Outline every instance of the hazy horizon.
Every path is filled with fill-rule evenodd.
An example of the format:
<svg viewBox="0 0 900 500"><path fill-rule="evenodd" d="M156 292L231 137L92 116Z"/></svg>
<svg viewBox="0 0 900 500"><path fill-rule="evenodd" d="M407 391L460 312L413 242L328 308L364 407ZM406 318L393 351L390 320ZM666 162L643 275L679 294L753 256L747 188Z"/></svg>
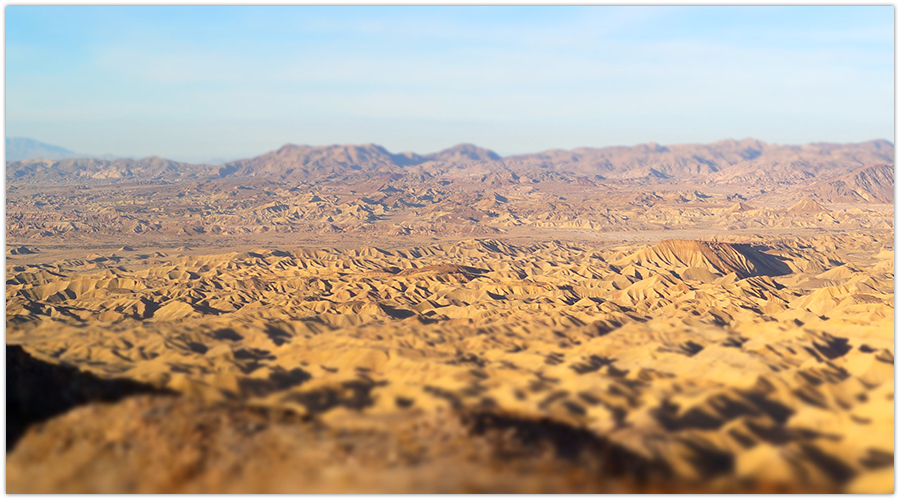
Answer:
<svg viewBox="0 0 900 500"><path fill-rule="evenodd" d="M159 157L186 163L208 163L212 161L224 163L263 155L289 145L310 147L315 148L361 146L371 145L381 147L392 154L413 153L423 156L434 154L459 146L470 145L489 150L504 158L515 156L525 156L553 150L565 149L569 150L582 149L631 148L643 145L656 144L663 146L710 145L730 141L742 142L747 141L758 141L773 146L802 146L808 144L855 144L881 141L885 141L893 145L893 140L886 138L876 138L860 141L814 141L803 144L776 143L762 140L753 137L737 138L726 138L705 143L660 143L656 141L648 141L632 144L613 144L601 146L592 146L588 145L571 148L553 148L509 154L499 153L488 145L472 143L460 143L449 145L433 151L398 151L373 142L350 144L346 143L316 144L310 144L291 142L271 147L265 150L239 155L233 155L226 157L213 153L191 157L179 156L169 157L157 154L141 155L113 155L102 153L85 151L47 143L34 138L14 136L5 138L8 140L21 139L34 141L40 145L65 149L72 153L93 158L109 159L130 159L134 160L151 157ZM68 156L65 158L75 158L80 156Z"/></svg>
<svg viewBox="0 0 900 500"><path fill-rule="evenodd" d="M711 143L726 139L753 138L771 144L844 143L894 138L893 7L449 7L12 7L7 8L7 137L26 137L87 154L181 159L232 158L265 153L285 144L379 144L391 151L433 152L461 143L472 143L506 156L547 150L644 144Z"/></svg>

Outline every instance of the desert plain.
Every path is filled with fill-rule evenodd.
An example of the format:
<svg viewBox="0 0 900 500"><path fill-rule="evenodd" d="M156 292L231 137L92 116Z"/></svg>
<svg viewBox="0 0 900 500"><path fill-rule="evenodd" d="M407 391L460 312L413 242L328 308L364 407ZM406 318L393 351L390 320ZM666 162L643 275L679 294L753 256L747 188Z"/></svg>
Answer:
<svg viewBox="0 0 900 500"><path fill-rule="evenodd" d="M158 158L127 160L69 159L6 162L7 492L152 493L754 492L891 493L894 487L894 146L889 141L788 146L745 140L706 144L561 150L506 157L468 143L429 155L390 152L379 146L286 146L265 155L215 166L185 164Z"/></svg>

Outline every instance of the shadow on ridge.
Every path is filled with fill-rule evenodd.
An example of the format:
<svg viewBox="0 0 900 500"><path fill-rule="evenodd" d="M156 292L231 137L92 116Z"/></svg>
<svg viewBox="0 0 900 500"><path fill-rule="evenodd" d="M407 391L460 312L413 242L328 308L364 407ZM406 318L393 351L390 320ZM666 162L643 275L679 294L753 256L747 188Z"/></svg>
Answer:
<svg viewBox="0 0 900 500"><path fill-rule="evenodd" d="M174 395L175 393L128 379L104 379L69 366L57 365L38 360L17 345L6 345L6 452L11 451L30 426L66 412L74 407L94 402L115 402L134 394L155 394Z"/></svg>
<svg viewBox="0 0 900 500"><path fill-rule="evenodd" d="M732 248L742 255L756 267L756 274L773 277L790 274L794 271L785 263L781 257L766 253L767 247L759 245L743 244L731 244Z"/></svg>

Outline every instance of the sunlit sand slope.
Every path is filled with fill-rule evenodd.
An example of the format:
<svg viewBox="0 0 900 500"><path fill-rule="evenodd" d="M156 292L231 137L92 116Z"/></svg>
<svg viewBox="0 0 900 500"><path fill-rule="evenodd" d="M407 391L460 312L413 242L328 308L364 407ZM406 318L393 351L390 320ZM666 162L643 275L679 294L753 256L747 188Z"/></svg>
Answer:
<svg viewBox="0 0 900 500"><path fill-rule="evenodd" d="M607 442L635 461L653 463L676 480L720 490L767 485L822 491L893 492L894 304L893 233L885 232L769 241L750 245L679 240L615 247L553 242L519 245L483 239L391 250L368 247L338 250L284 249L197 256L146 255L130 258L103 256L45 264L7 265L7 344L20 344L38 359L72 365L102 377L122 377L177 391L194 404L244 403L270 411L286 410L334 429L399 428L412 418L448 419L450 414L487 413L532 421L543 419ZM8 458L8 487L21 492L38 488L28 465L47 430L33 429ZM385 477L354 482L360 491L436 491L385 481ZM176 478L164 484L172 491L201 491L204 484ZM154 482L135 478L134 488L146 492ZM254 491L252 486L231 484L232 490ZM90 459L74 453L68 462ZM457 483L441 486L448 491L460 489Z"/></svg>

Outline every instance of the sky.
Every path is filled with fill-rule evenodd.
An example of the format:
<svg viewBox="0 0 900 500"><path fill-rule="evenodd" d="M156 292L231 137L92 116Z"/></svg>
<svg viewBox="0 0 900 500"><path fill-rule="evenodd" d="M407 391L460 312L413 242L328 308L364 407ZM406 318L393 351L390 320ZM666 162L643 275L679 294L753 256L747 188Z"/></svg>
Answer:
<svg viewBox="0 0 900 500"><path fill-rule="evenodd" d="M7 6L6 11L6 135L28 137L84 153L139 157L154 155L183 160L229 159L260 154L287 144L380 144L392 151L434 152L467 141L506 155L562 148L659 143L702 143L750 137L777 144L894 139L894 7L296 7L143 7Z"/></svg>

